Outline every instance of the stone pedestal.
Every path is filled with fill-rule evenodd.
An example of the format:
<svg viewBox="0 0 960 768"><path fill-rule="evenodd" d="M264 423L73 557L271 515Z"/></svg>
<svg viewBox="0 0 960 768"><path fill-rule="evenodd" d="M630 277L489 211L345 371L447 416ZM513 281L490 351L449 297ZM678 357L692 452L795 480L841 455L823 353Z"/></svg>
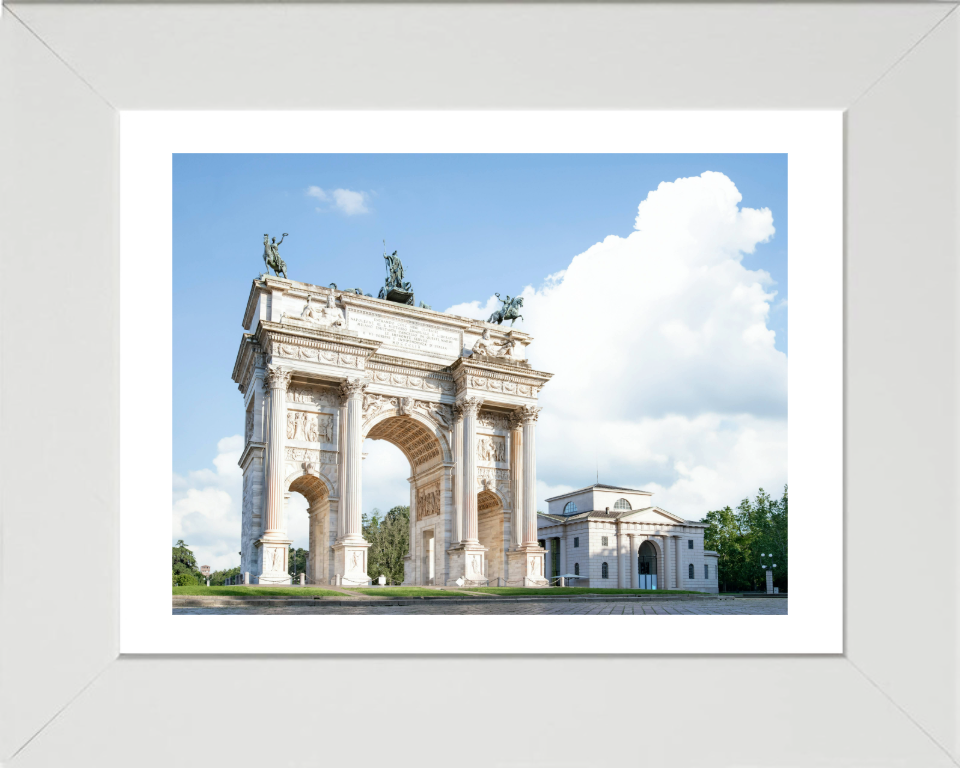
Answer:
<svg viewBox="0 0 960 768"><path fill-rule="evenodd" d="M289 548L292 543L291 540L271 538L265 536L255 542L260 563L260 574L258 580L260 584L292 584L291 575L287 572Z"/></svg>
<svg viewBox="0 0 960 768"><path fill-rule="evenodd" d="M370 544L362 540L358 542L341 542L334 545L335 573L335 581L337 585L346 586L370 586L372 582L367 573L367 550Z"/></svg>
<svg viewBox="0 0 960 768"><path fill-rule="evenodd" d="M486 574L486 547L476 543L467 542L447 550L450 565L449 576L447 586L454 586L458 578L463 578L466 586L485 586L489 583Z"/></svg>
<svg viewBox="0 0 960 768"><path fill-rule="evenodd" d="M768 569L765 573L766 579L766 594L774 594L773 577L773 571Z"/></svg>
<svg viewBox="0 0 960 768"><path fill-rule="evenodd" d="M531 546L526 546L508 553L508 585L513 586L536 587L547 587L549 583L544 574L546 551L537 545Z"/></svg>

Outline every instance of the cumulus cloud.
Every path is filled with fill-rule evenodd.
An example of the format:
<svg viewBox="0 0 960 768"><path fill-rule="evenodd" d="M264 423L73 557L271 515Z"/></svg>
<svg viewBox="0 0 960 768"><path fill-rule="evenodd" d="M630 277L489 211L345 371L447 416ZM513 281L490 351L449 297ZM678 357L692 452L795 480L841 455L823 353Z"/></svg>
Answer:
<svg viewBox="0 0 960 768"><path fill-rule="evenodd" d="M690 519L751 494L761 485L774 493L786 480L786 355L774 348L775 334L766 324L776 292L768 272L744 268L742 258L776 234L770 209L740 208L742 198L733 181L721 173L708 173L661 184L639 204L633 233L627 237L609 236L573 258L566 269L523 291L525 317L516 326L534 336L530 360L536 368L556 373L541 393L542 412L538 427L538 496L542 508L554 488L592 484L599 466L600 482L655 490L654 503ZM485 319L500 303L493 297L450 307L449 312Z"/></svg>
<svg viewBox="0 0 960 768"><path fill-rule="evenodd" d="M214 469L203 469L189 472L185 475L173 474L173 543L182 538L193 552L199 565L210 565L213 570L231 568L239 565L241 519L242 475L238 462L243 449L243 436L236 435L220 439L212 462ZM287 511L290 535L296 547L307 548L308 532L305 500L298 494L292 494Z"/></svg>
<svg viewBox="0 0 960 768"><path fill-rule="evenodd" d="M367 202L369 198L368 193L339 188L328 191L316 186L309 186L306 192L308 196L313 197L328 206L318 207L316 211L322 211L330 209L336 210L347 216L368 213Z"/></svg>

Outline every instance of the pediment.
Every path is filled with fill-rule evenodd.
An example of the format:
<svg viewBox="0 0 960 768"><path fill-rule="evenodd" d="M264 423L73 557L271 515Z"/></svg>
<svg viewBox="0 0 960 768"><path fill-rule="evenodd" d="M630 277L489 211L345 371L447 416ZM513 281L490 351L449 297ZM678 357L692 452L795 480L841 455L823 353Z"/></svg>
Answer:
<svg viewBox="0 0 960 768"><path fill-rule="evenodd" d="M668 524L682 524L688 522L685 519L658 507L648 507L643 509L637 510L621 517L621 521L628 522L648 522Z"/></svg>

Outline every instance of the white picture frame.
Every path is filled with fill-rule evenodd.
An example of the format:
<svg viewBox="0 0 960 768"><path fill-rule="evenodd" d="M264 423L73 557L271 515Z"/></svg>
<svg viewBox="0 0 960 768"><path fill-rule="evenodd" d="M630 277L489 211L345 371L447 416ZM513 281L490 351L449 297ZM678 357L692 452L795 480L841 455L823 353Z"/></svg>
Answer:
<svg viewBox="0 0 960 768"><path fill-rule="evenodd" d="M455 755L470 719L521 717L524 728L508 729L495 747L462 753L468 762L587 764L635 758L638 751L680 765L804 764L953 765L957 757L955 546L956 382L957 17L954 5L601 6L77 6L19 3L5 8L0 23L0 108L6 116L1 157L11 182L2 186L5 274L14 276L3 304L4 507L2 535L4 624L0 710L0 760L14 764L169 764L186 754L213 763L260 764L277 758L275 741L229 735L246 717L260 717L276 700L287 701L285 747L305 766L318 762L316 721L323 716L339 738L323 740L323 760L420 762L419 749L396 750L409 726L396 716L377 723L384 738L367 739L370 693L385 676L403 696L398 712L429 713L436 754ZM843 653L827 657L619 657L265 658L118 657L119 380L118 109L451 108L743 108L842 109L846 112L846 318L845 637ZM601 712L616 732L637 733L636 700L641 683L659 697L641 727L656 738L614 739L602 748L572 727L564 708ZM922 512L926 536L897 538L898 554L917 542L915 578L882 579L878 570L903 519ZM904 271L910 254L922 254L923 270Z"/></svg>

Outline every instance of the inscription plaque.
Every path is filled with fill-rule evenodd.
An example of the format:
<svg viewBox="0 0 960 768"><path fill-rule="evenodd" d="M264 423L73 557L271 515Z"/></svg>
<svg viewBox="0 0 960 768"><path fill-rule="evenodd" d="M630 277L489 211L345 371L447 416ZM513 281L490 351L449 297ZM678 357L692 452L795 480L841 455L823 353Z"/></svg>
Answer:
<svg viewBox="0 0 960 768"><path fill-rule="evenodd" d="M459 330L448 329L432 324L404 318L398 318L357 309L351 307L348 314L348 329L357 331L360 336L381 341L387 346L444 357L453 358L459 357L462 349L462 344Z"/></svg>

